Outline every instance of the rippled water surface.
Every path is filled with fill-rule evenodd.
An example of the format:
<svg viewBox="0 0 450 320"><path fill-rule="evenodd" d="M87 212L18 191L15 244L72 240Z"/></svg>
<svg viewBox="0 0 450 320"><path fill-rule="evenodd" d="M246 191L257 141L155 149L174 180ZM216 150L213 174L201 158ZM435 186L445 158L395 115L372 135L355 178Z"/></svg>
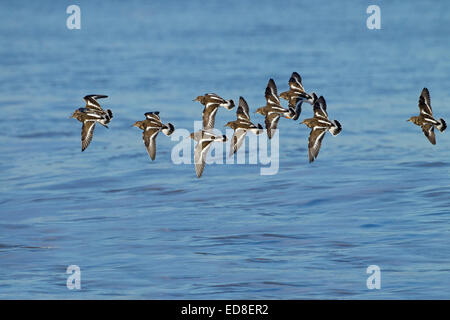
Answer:
<svg viewBox="0 0 450 320"><path fill-rule="evenodd" d="M437 133L437 146L431 145L417 127L404 120L418 113L417 102L422 87L429 87L435 115L450 121L450 62L449 58L450 2L436 0L432 5L417 1L375 1L381 6L381 30L366 29L366 7L372 3L361 1L284 1L282 5L272 1L133 1L129 2L77 1L81 9L81 30L66 29L68 1L3 1L0 5L0 184L0 298L53 299L129 298L166 299L311 299L371 299L450 298L450 132ZM163 120L192 131L194 120L200 120L202 107L191 99L208 91L236 100L243 95L253 111L264 104L264 90L270 76L276 80L280 92L287 89L287 81L293 70L302 74L304 87L327 97L329 116L342 122L343 130L338 137L326 136L318 159L310 165L307 158L307 128L298 122L280 119L279 171L276 175L260 176L261 165L208 165L201 180L196 178L193 164L173 165L170 151L178 142L159 134L157 160L151 163L144 147L139 130L130 126L148 111L159 110ZM67 117L83 104L82 97L90 92L109 95L102 104L115 112L109 130L98 125L90 148L80 153L80 123ZM78 265L81 269L81 290L66 289L67 266ZM381 290L368 290L366 285L368 265L378 265L381 270ZM215 119L219 130L236 115L222 108ZM311 107L305 106L301 119L312 116ZM253 121L263 123L263 117L252 113Z"/></svg>

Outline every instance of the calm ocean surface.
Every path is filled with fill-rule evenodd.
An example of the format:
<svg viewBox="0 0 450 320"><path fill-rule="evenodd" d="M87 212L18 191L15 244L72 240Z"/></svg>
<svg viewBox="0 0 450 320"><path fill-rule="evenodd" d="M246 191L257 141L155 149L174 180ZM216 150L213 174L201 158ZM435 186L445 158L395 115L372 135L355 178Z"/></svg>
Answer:
<svg viewBox="0 0 450 320"><path fill-rule="evenodd" d="M262 1L76 1L81 9L81 30L66 29L66 8L72 1L2 1L0 5L0 299L105 299L109 298L168 299L450 299L450 132L436 133L437 146L431 145L418 128L405 120L418 113L417 101L422 87L429 87L435 115L450 121L450 2L396 1ZM340 120L344 129L337 138L326 134L318 160L309 165L307 155L308 128L298 122L280 119L280 159L278 175L260 176L260 165L207 165L201 180L196 177L193 165L171 163L171 148L178 143L160 133L156 161L151 162L142 143L140 130L130 126L148 111L160 110L162 121L193 131L193 120L200 121L202 106L191 99L210 91L229 99L245 97L252 111L265 104L264 90L269 78L274 77L280 92L285 90L292 71L301 73L305 89L326 96L330 118ZM108 130L98 125L89 149L80 153L80 122L68 118L75 109L84 106L83 96L92 93L107 94L102 105L115 113ZM366 7L377 3L381 9L381 30L366 29ZM378 265L381 270L381 290L369 290L366 285L368 265ZM67 290L67 266L78 265L81 269L81 290ZM217 129L235 118L235 111L220 110L216 118ZM301 119L312 116L312 108L305 104ZM265 123L263 117L252 113L253 122Z"/></svg>

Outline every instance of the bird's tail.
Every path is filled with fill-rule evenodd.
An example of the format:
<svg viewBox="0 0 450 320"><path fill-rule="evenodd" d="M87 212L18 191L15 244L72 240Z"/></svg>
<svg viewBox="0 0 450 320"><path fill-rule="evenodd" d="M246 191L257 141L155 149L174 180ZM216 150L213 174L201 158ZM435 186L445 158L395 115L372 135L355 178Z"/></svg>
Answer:
<svg viewBox="0 0 450 320"><path fill-rule="evenodd" d="M441 132L445 131L446 127L447 129L446 121L445 123L444 119L440 118L442 119L439 119L439 124L436 125L436 128Z"/></svg>
<svg viewBox="0 0 450 320"><path fill-rule="evenodd" d="M174 126L170 123L168 123L162 128L162 132L167 136L170 136L174 131L175 130Z"/></svg>
<svg viewBox="0 0 450 320"><path fill-rule="evenodd" d="M215 137L214 140L214 141L219 142L226 142L227 140L227 139L226 135L222 135L222 136Z"/></svg>
<svg viewBox="0 0 450 320"><path fill-rule="evenodd" d="M231 99L229 100L228 101L228 106L227 104L226 109L230 110L234 108L235 106L235 104L233 100Z"/></svg>
<svg viewBox="0 0 450 320"><path fill-rule="evenodd" d="M334 136L338 135L342 130L342 127L339 121L335 120L331 121L333 122L334 126L329 129L329 132Z"/></svg>
<svg viewBox="0 0 450 320"><path fill-rule="evenodd" d="M109 109L107 109L106 112L107 112L107 116L108 120L111 120L113 118L113 114L111 110Z"/></svg>

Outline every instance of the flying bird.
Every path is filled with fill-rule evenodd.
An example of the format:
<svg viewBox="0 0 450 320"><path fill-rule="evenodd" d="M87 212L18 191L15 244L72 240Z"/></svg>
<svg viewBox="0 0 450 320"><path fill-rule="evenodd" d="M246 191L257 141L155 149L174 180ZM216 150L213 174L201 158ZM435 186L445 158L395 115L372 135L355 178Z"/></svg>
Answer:
<svg viewBox="0 0 450 320"><path fill-rule="evenodd" d="M420 110L420 116L414 116L407 120L421 127L424 134L433 145L437 144L434 131L435 126L442 133L447 127L446 123L443 118L436 120L433 116L431 105L430 95L427 88L423 88L420 96L418 105Z"/></svg>
<svg viewBox="0 0 450 320"><path fill-rule="evenodd" d="M314 104L313 107L314 113L314 117L300 122L312 129L309 136L308 147L309 163L313 162L317 157L319 153L321 146L322 141L326 132L328 131L334 136L338 135L342 131L342 127L338 120L329 120L326 108L327 107L325 99L321 95Z"/></svg>
<svg viewBox="0 0 450 320"><path fill-rule="evenodd" d="M235 105L233 100L226 100L214 93L209 93L202 96L199 96L193 100L197 101L204 105L204 108L202 113L203 123L203 129L208 130L214 128L215 121L215 117L219 107L223 107L229 110L233 109Z"/></svg>
<svg viewBox="0 0 450 320"><path fill-rule="evenodd" d="M293 72L289 80L289 84L290 90L281 93L280 97L288 101L288 106L295 110L295 114L292 120L297 120L301 113L301 108L304 101L314 106L314 102L318 99L317 95L313 92L311 94L307 94L302 84L302 78L297 72Z"/></svg>
<svg viewBox="0 0 450 320"><path fill-rule="evenodd" d="M137 121L132 125L143 130L143 140L148 153L151 159L155 161L156 151L156 137L161 130L165 135L170 136L175 129L171 123L163 124L159 116L159 111L149 112L145 113L146 120L141 121Z"/></svg>
<svg viewBox="0 0 450 320"><path fill-rule="evenodd" d="M198 178L201 177L205 166L206 158L208 152L212 142L226 142L228 138L224 135L217 135L210 131L205 130L201 130L190 134L190 138L198 142L194 151L194 160L195 170Z"/></svg>
<svg viewBox="0 0 450 320"><path fill-rule="evenodd" d="M265 125L269 139L271 139L274 133L277 128L278 122L281 116L290 119L295 116L295 110L291 107L287 109L282 107L277 93L277 88L275 83L273 79L270 79L267 86L265 91L266 105L257 109L255 112L264 116L265 116Z"/></svg>
<svg viewBox="0 0 450 320"><path fill-rule="evenodd" d="M110 109L104 110L96 100L102 98L108 98L104 95L88 95L84 97L86 104L84 108L79 108L72 114L71 118L74 118L83 123L81 133L82 151L84 151L89 145L92 140L95 127L95 125L97 122L104 126L104 127L108 128L107 124L110 122L113 117L113 113Z"/></svg>
<svg viewBox="0 0 450 320"><path fill-rule="evenodd" d="M240 97L239 102L238 108L236 113L237 115L237 120L229 122L224 126L227 126L234 130L234 132L231 143L230 148L230 156L234 154L238 150L242 144L248 131L252 132L257 135L263 132L263 128L259 123L256 127L250 120L249 107L246 101L243 97Z"/></svg>

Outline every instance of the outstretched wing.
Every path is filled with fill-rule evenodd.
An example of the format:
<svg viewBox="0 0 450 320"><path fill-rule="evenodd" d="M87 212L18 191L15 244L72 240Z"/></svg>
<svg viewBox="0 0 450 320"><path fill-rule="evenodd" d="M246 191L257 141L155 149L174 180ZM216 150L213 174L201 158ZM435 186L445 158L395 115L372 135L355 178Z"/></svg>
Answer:
<svg viewBox="0 0 450 320"><path fill-rule="evenodd" d="M294 91L298 91L305 92L304 88L302 84L302 79L300 75L296 72L293 72L290 79L289 80L289 85L290 89Z"/></svg>
<svg viewBox="0 0 450 320"><path fill-rule="evenodd" d="M247 132L247 130L245 129L239 128L237 129L236 129L232 137L232 138L230 146L230 156L237 152L237 151L241 146L244 140L245 140L245 136Z"/></svg>
<svg viewBox="0 0 450 320"><path fill-rule="evenodd" d="M227 102L226 100L214 93L207 93L209 94L205 94L206 102L206 104L210 103L215 104L222 104Z"/></svg>
<svg viewBox="0 0 450 320"><path fill-rule="evenodd" d="M303 101L301 101L297 103L295 109L295 113L292 119L295 120L297 120L299 118L300 114L301 114Z"/></svg>
<svg viewBox="0 0 450 320"><path fill-rule="evenodd" d="M424 134L433 145L437 144L436 143L436 140L434 130L434 126L431 124L426 124L422 126L422 130Z"/></svg>
<svg viewBox="0 0 450 320"><path fill-rule="evenodd" d="M203 172L205 165L206 160L206 156L212 142L211 140L206 141L204 140L200 140L197 144L194 151L194 162L196 173L198 178L200 178Z"/></svg>
<svg viewBox="0 0 450 320"><path fill-rule="evenodd" d="M310 163L314 161L317 157L319 153L321 146L321 144L327 129L325 128L320 128L316 129L312 129L310 133L308 144L308 149L309 161Z"/></svg>
<svg viewBox="0 0 450 320"><path fill-rule="evenodd" d="M87 95L83 98L86 102L86 108L94 109L98 110L103 111L102 107L100 105L97 100L98 99L106 98L109 96L103 95L99 95L96 94L92 95Z"/></svg>
<svg viewBox="0 0 450 320"><path fill-rule="evenodd" d="M424 115L433 116L431 105L430 97L429 92L427 88L424 88L419 98L419 104L420 113Z"/></svg>
<svg viewBox="0 0 450 320"><path fill-rule="evenodd" d="M265 124L267 131L268 138L271 139L277 128L278 122L280 118L280 114L276 113L271 113L267 115L265 119Z"/></svg>
<svg viewBox="0 0 450 320"><path fill-rule="evenodd" d="M159 129L151 128L147 128L143 133L143 140L149 155L152 160L155 160L156 152L156 137L159 133Z"/></svg>
<svg viewBox="0 0 450 320"><path fill-rule="evenodd" d="M323 96L320 96L316 101L313 106L314 113L315 117L329 118L326 110L327 107L326 102Z"/></svg>
<svg viewBox="0 0 450 320"><path fill-rule="evenodd" d="M203 123L203 129L208 130L214 128L215 122L215 117L218 110L218 104L214 104L209 106L205 106L205 107L202 113Z"/></svg>
<svg viewBox="0 0 450 320"><path fill-rule="evenodd" d="M161 121L159 115L159 111L154 111L156 112L147 112L144 114L147 119L156 121L160 122Z"/></svg>
<svg viewBox="0 0 450 320"><path fill-rule="evenodd" d="M249 107L246 101L243 97L240 97L239 101L239 105L237 111L237 118L241 120L250 121L249 108Z"/></svg>
<svg viewBox="0 0 450 320"><path fill-rule="evenodd" d="M273 79L270 79L266 88L265 93L265 97L268 105L280 105L280 101L278 96L277 89L276 85Z"/></svg>
<svg viewBox="0 0 450 320"><path fill-rule="evenodd" d="M81 132L82 151L84 151L89 145L92 140L95 127L95 121L85 121L83 124Z"/></svg>

